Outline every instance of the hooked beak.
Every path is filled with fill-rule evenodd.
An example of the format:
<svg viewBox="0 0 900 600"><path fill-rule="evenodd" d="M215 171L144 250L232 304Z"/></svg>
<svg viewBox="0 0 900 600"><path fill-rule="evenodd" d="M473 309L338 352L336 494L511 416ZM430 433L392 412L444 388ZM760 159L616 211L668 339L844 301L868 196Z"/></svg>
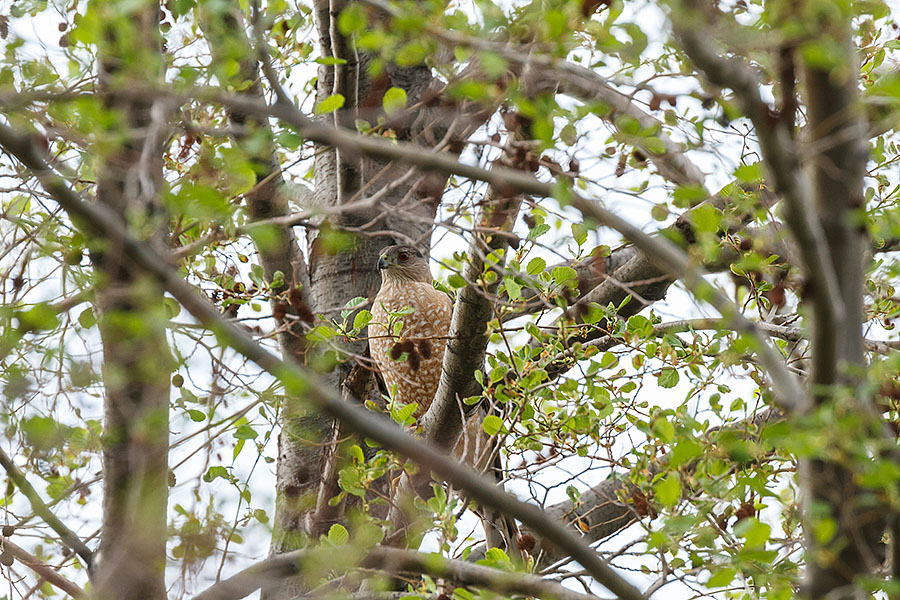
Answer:
<svg viewBox="0 0 900 600"><path fill-rule="evenodd" d="M379 270L383 270L387 268L388 268L389 264L385 257L380 255L377 264L377 269Z"/></svg>

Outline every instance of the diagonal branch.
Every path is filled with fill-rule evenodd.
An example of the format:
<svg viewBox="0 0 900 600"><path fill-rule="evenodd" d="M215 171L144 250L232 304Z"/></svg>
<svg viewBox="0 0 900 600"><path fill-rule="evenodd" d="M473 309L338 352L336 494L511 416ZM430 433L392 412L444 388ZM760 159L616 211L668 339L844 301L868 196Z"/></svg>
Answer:
<svg viewBox="0 0 900 600"><path fill-rule="evenodd" d="M90 568L93 562L93 554L83 541L58 518L46 505L38 492L33 488L24 475L16 466L10 457L0 447L0 464L5 470L12 481L23 493L28 499L34 512L57 533L64 544L79 555L85 562L86 566Z"/></svg>
<svg viewBox="0 0 900 600"><path fill-rule="evenodd" d="M77 600L88 599L87 593L75 583L64 577L52 567L48 565L21 547L13 543L7 538L0 538L0 547L14 557L31 570L41 579L49 583Z"/></svg>
<svg viewBox="0 0 900 600"><path fill-rule="evenodd" d="M548 518L540 508L517 499L471 469L448 457L446 452L416 438L385 420L372 418L371 412L358 405L344 402L336 392L321 382L318 375L306 368L280 359L261 346L243 330L223 318L218 309L199 293L152 248L135 240L126 233L118 219L104 206L89 204L46 164L31 139L0 123L0 145L32 171L47 192L66 210L77 225L116 244L135 265L158 280L198 322L214 331L220 340L283 382L287 396L295 401L307 402L317 410L342 421L349 429L371 438L380 444L411 459L467 493L473 499L520 521L581 565L587 573L620 598L627 600L643 600L642 594L613 569L592 549L564 525Z"/></svg>

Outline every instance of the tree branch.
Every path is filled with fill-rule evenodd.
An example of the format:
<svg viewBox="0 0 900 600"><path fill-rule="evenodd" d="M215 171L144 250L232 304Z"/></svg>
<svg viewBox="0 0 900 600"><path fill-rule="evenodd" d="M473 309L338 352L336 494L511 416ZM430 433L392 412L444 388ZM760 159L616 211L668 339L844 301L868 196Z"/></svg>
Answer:
<svg viewBox="0 0 900 600"><path fill-rule="evenodd" d="M86 599L88 596L86 592L73 582L59 574L56 570L39 559L23 548L10 541L9 538L0 538L0 546L3 550L8 552L36 574L39 578L44 580L70 596L79 600Z"/></svg>
<svg viewBox="0 0 900 600"><path fill-rule="evenodd" d="M662 123L636 105L633 99L612 87L606 79L593 71L565 60L559 60L533 52L524 47L509 43L497 42L446 30L439 27L426 25L427 32L451 49L461 46L484 50L499 54L522 69L528 68L533 76L541 77L559 87L562 92L587 102L604 102L610 106L610 110L600 117L617 127L615 117L624 115L635 119L644 130L657 132L652 136L663 142L664 152L659 153L657 144L648 142L646 137L634 137L628 141L641 150L656 167L661 176L677 185L689 187L704 187L704 174L685 156L685 149L662 132ZM384 0L363 0L363 4L369 4L395 17L404 17L400 10Z"/></svg>
<svg viewBox="0 0 900 600"><path fill-rule="evenodd" d="M34 512L58 534L62 542L69 548L75 552L85 561L85 565L90 569L93 562L93 554L82 540L50 511L38 492L33 488L24 475L16 466L10 457L0 447L0 463L12 481L23 493L29 501Z"/></svg>
<svg viewBox="0 0 900 600"><path fill-rule="evenodd" d="M739 58L723 58L715 50L709 32L709 24L701 11L690 11L683 6L673 14L673 26L685 52L713 83L733 90L739 105L756 129L762 155L778 192L784 197L787 217L786 223L797 241L798 249L811 280L817 282L813 295L817 317L827 323L843 317L845 310L836 273L826 243L827 239L821 224L815 217L811 185L802 168L792 133L783 123L771 118L771 109L760 96L761 83L755 71Z"/></svg>
<svg viewBox="0 0 900 600"><path fill-rule="evenodd" d="M458 560L448 559L438 555L381 546L377 546L359 561L358 568L374 569L391 574L420 574L448 580L458 586L468 586L482 588L504 596L521 596L559 600L592 600L597 596L579 593L564 587L557 582L527 573L503 571ZM203 591L193 600L238 600L258 589L284 578L303 574L306 561L321 560L321 549L295 551L268 558Z"/></svg>

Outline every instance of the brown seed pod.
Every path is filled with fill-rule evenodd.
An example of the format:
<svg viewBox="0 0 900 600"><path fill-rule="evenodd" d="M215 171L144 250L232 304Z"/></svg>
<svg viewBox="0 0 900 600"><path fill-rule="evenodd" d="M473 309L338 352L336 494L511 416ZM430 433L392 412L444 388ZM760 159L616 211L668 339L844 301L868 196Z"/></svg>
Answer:
<svg viewBox="0 0 900 600"><path fill-rule="evenodd" d="M728 527L729 516L724 513L719 517L717 518L716 523L719 528L724 531Z"/></svg>
<svg viewBox="0 0 900 600"><path fill-rule="evenodd" d="M532 215L526 212L523 216L523 220L529 228L531 228L535 227L536 223L536 221Z"/></svg>
<svg viewBox="0 0 900 600"><path fill-rule="evenodd" d="M621 177L625 173L627 160L627 155L623 152L619 157L615 170L615 177Z"/></svg>
<svg viewBox="0 0 900 600"><path fill-rule="evenodd" d="M786 299L785 287L783 283L776 283L772 289L767 291L764 295L768 298L772 305L780 307L785 305Z"/></svg>
<svg viewBox="0 0 900 600"><path fill-rule="evenodd" d="M590 311L588 303L578 301L580 302L575 303L574 307L575 311L578 316L583 317L587 315Z"/></svg>
<svg viewBox="0 0 900 600"><path fill-rule="evenodd" d="M431 358L432 354L432 350L430 340L424 339L419 341L418 346L419 352L424 359L427 360Z"/></svg>
<svg viewBox="0 0 900 600"><path fill-rule="evenodd" d="M735 513L735 515L737 518L735 525L741 521L746 518L751 517L756 515L756 511L753 504L745 502L738 509Z"/></svg>
<svg viewBox="0 0 900 600"><path fill-rule="evenodd" d="M651 518L655 518L657 514L653 507L650 504L645 494L639 489L635 488L632 493L631 499L632 499L634 510L641 517L651 516Z"/></svg>
<svg viewBox="0 0 900 600"><path fill-rule="evenodd" d="M291 287L288 293L288 301L291 306L296 309L303 303L302 293L300 287Z"/></svg>

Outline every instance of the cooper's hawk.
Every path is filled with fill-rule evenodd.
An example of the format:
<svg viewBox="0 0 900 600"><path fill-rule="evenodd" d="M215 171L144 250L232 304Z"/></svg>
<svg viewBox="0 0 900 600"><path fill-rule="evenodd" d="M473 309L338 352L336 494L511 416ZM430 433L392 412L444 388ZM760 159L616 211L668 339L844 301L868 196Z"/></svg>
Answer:
<svg viewBox="0 0 900 600"><path fill-rule="evenodd" d="M369 330L369 343L371 356L394 401L403 405L410 403L418 404L415 415L422 415L431 404L439 384L447 334L449 330L453 303L448 295L434 288L432 276L428 261L422 253L414 247L400 245L384 248L376 265L382 276L382 285L375 298ZM407 360L399 360L405 353Z"/></svg>
<svg viewBox="0 0 900 600"><path fill-rule="evenodd" d="M382 286L375 298L369 330L370 354L394 401L402 404L415 403L419 406L414 415L421 416L431 404L438 388L452 313L452 301L447 295L433 287L433 280L428 261L420 251L410 246L389 246L382 251L377 264L382 276ZM481 426L481 413L469 417L462 437L453 452L458 459L482 472L492 463L490 470L494 476L503 479L499 453L491 453ZM511 548L510 543L518 537L515 521L505 515L481 511L488 545ZM408 358L404 361L400 360L405 353Z"/></svg>

